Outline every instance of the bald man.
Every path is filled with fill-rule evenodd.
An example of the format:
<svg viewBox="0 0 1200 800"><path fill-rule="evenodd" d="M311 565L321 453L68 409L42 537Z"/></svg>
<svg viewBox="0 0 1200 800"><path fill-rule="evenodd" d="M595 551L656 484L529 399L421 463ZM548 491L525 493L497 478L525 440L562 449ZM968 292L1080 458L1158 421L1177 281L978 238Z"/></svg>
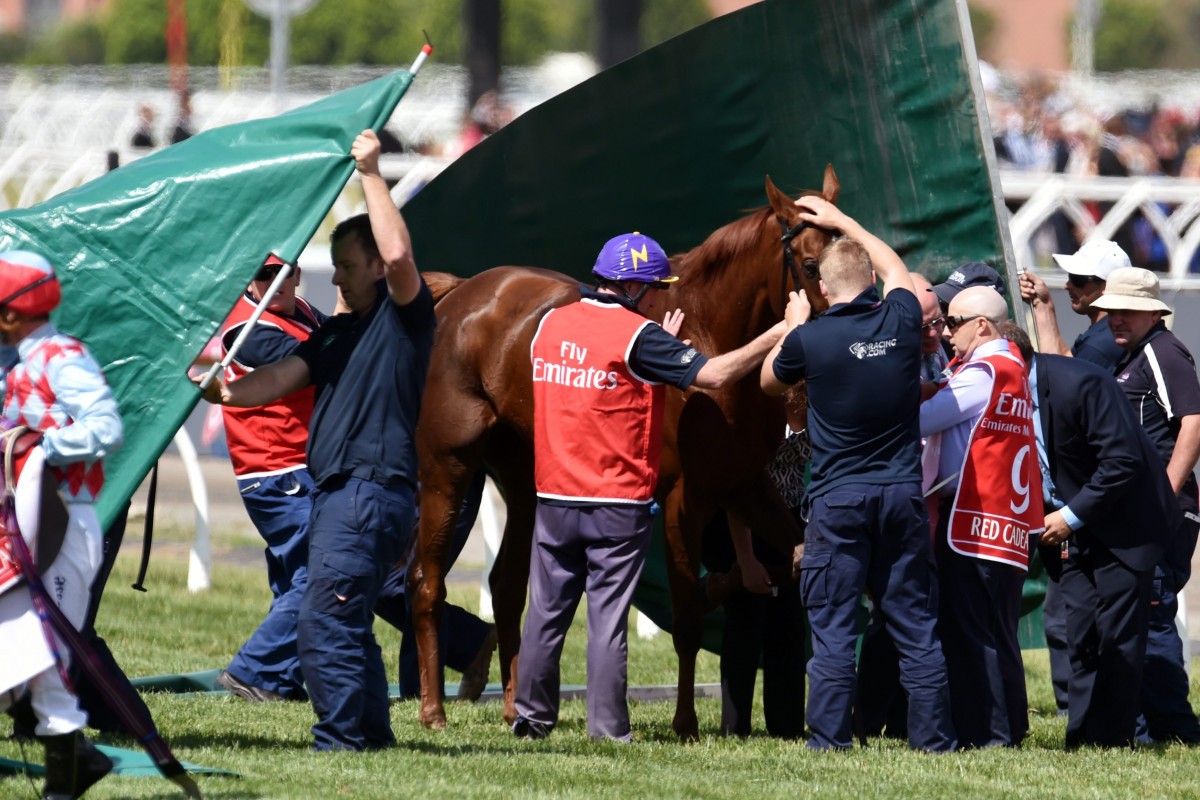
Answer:
<svg viewBox="0 0 1200 800"><path fill-rule="evenodd" d="M921 406L921 434L928 438L924 456L934 492L940 503L935 543L940 593L939 628L947 661L954 721L962 747L1017 746L1028 732L1027 697L1017 631L1022 584L1028 567L1029 535L1043 528L1040 473L1033 425L1032 404L1024 362L998 330L1009 314L1005 299L991 287L973 287L962 290L950 303L945 325L959 367L944 388Z"/></svg>

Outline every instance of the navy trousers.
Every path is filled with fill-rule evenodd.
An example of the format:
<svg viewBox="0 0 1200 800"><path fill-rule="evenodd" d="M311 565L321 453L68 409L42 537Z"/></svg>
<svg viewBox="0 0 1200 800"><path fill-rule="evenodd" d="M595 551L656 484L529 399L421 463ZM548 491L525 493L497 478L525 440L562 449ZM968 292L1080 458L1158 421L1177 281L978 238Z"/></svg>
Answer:
<svg viewBox="0 0 1200 800"><path fill-rule="evenodd" d="M954 723L962 747L1018 746L1028 732L1028 707L1023 664L1017 635L1024 571L1006 564L965 556L952 551L947 541L946 532L950 511L948 500L944 505L935 539L940 597L939 628L949 674Z"/></svg>
<svg viewBox="0 0 1200 800"><path fill-rule="evenodd" d="M247 512L266 544L265 553L269 583L273 598L266 616L228 665L227 670L240 681L277 694L288 699L307 700L297 652L296 631L298 613L307 583L308 533L313 503L314 482L306 468L277 475L238 479L238 487Z"/></svg>
<svg viewBox="0 0 1200 800"><path fill-rule="evenodd" d="M1059 581L1047 580L1045 598L1043 604L1043 625L1049 658L1051 677L1056 706L1061 715L1068 707L1068 686L1072 668L1068 651L1066 602L1062 596L1062 591Z"/></svg>
<svg viewBox="0 0 1200 800"><path fill-rule="evenodd" d="M859 600L865 589L875 599L888 631L899 650L901 681L909 696L908 741L912 748L934 751L952 750L958 745L950 713L946 663L936 630L937 579L932 568L928 516L918 483L887 485L854 484L839 486L813 500L806 535L806 547L801 567L801 598L807 610L812 636L813 653L808 670L810 690L806 716L812 735L806 745L813 749L851 748L851 714L856 682L855 649L859 628Z"/></svg>
<svg viewBox="0 0 1200 800"><path fill-rule="evenodd" d="M587 593L587 732L593 738L631 739L627 697L627 623L634 590L643 567L650 537L652 517L646 506L597 506L581 508L554 507L538 502L530 569L530 597L521 642L516 704L517 714L552 729L558 720L560 696L560 658L566 634L583 593Z"/></svg>
<svg viewBox="0 0 1200 800"><path fill-rule="evenodd" d="M1138 737L1148 741L1178 740L1190 743L1200 743L1200 723L1188 700L1189 684L1183 661L1183 644L1174 621L1179 607L1173 578L1157 566L1152 585L1149 628L1141 695L1143 718Z"/></svg>
<svg viewBox="0 0 1200 800"><path fill-rule="evenodd" d="M318 721L312 728L316 750L363 750L390 746L395 742L389 719L388 688L382 653L373 634L373 609L386 574L402 552L411 528L413 512L413 489L406 485L388 487L350 477L321 487L315 494L309 537L308 581L298 616L298 652L303 675Z"/></svg>
<svg viewBox="0 0 1200 800"><path fill-rule="evenodd" d="M1064 564L1058 593L1063 605L1067 651L1071 670L1068 684L1069 718L1066 733L1066 747L1071 748L1086 745L1113 747L1131 746L1134 740L1140 703L1150 613L1151 571L1136 572L1124 565L1107 550L1098 547L1080 548L1073 542L1070 549L1070 557ZM1088 536L1085 528L1075 538Z"/></svg>

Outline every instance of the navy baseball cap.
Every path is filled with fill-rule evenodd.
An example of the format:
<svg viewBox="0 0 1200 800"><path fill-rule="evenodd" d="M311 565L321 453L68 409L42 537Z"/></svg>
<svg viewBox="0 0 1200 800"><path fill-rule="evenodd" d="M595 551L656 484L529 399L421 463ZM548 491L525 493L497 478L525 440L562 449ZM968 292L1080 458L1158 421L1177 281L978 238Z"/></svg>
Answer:
<svg viewBox="0 0 1200 800"><path fill-rule="evenodd" d="M1002 278L996 270L982 262L968 262L957 267L947 278L943 283L934 286L928 291L933 291L938 298L943 304L948 305L959 292L966 288L980 286L988 286L994 289L1002 295L1006 293Z"/></svg>

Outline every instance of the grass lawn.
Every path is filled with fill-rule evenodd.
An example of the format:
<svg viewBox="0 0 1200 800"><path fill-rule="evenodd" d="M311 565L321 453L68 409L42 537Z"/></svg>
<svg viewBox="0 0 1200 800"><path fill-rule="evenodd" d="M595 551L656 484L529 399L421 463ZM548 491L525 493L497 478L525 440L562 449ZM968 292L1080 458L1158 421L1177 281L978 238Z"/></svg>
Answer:
<svg viewBox="0 0 1200 800"><path fill-rule="evenodd" d="M448 704L449 729L431 733L416 723L417 703L397 703L391 707L398 748L369 754L316 754L309 752L312 711L306 704L250 704L234 698L150 695L147 699L161 730L180 760L241 772L243 778L199 777L199 785L207 798L376 798L439 797L768 798L822 797L978 798L1200 797L1200 750L1177 745L1141 748L1135 752L1086 750L1068 754L1061 750L1064 722L1054 715L1044 651L1026 652L1033 734L1022 748L933 756L909 752L901 743L881 740L844 754L810 754L799 743L774 741L760 734L744 741L718 737L719 701L699 701L701 741L690 746L678 743L670 727L674 703L633 704L634 744L594 743L585 737L583 701L565 702L560 725L549 739L539 742L515 741L503 723L500 704ZM130 591L137 559L123 556L116 566L101 613L100 628L130 676L203 670L223 666L258 621L270 598L262 566L217 564L212 591L192 596L186 590L184 561L159 558L152 564L148 595ZM630 639L630 680L637 685L675 683L675 656L668 636L647 641ZM161 778L109 778L89 791L87 798L170 798L183 796ZM576 622L564 653L563 682L584 683L585 627ZM394 682L399 637L382 623L376 628ZM0 779L0 799L35 797L25 779ZM7 717L0 717L0 756L20 758ZM717 681L717 658L703 653L697 670L700 682ZM461 584L450 591L457 603L472 608L478 590ZM106 743L135 748L128 739L105 738ZM37 761L42 757L39 746L25 749Z"/></svg>

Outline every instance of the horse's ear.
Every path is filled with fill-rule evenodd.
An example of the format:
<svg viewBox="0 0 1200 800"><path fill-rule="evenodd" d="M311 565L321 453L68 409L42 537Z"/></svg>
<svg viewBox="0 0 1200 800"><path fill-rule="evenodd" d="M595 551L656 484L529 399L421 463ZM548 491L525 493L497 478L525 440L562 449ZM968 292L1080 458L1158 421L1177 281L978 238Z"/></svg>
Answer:
<svg viewBox="0 0 1200 800"><path fill-rule="evenodd" d="M830 203L836 204L840 190L840 183L833 168L832 164L827 164L824 176L822 193Z"/></svg>
<svg viewBox="0 0 1200 800"><path fill-rule="evenodd" d="M772 208L779 217L785 220L790 220L795 211L793 199L776 187L769 175L767 175L765 181L765 188L769 203Z"/></svg>

